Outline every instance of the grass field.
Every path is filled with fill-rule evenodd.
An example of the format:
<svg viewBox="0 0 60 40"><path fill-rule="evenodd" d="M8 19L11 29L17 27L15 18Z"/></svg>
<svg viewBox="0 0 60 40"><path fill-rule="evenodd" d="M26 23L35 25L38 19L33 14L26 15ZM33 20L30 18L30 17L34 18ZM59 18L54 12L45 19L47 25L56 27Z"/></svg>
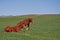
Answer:
<svg viewBox="0 0 60 40"><path fill-rule="evenodd" d="M33 15L23 16L19 16L5 17L0 17L0 40L60 40L60 14L56 14L58 15ZM24 18L28 18L31 17L34 19L34 24L31 23L30 26L30 30L26 30L24 29L20 32L4 32L4 28L9 25L14 26L20 21L26 19Z"/></svg>

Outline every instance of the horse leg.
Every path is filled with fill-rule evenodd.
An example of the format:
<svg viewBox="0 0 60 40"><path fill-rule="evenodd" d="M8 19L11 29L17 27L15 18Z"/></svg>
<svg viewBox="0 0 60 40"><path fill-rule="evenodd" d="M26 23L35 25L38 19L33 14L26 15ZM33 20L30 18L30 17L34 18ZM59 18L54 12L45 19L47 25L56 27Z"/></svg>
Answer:
<svg viewBox="0 0 60 40"><path fill-rule="evenodd" d="M27 30L31 29L29 28L29 24L26 25L26 30Z"/></svg>

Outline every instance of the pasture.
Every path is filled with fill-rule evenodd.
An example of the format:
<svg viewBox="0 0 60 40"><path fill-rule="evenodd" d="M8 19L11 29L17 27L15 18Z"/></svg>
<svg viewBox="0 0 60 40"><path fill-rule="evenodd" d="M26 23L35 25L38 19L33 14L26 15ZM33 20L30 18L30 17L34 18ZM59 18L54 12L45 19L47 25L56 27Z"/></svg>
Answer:
<svg viewBox="0 0 60 40"><path fill-rule="evenodd" d="M30 15L22 16L18 16L4 17L0 17L0 40L60 40L60 14L56 14L54 15ZM25 19L25 18L29 18L30 17L34 19L34 24L31 23L30 25L30 29L29 30L25 30L25 28L22 28L24 29L20 32L4 32L4 28L9 25L11 26L15 26L18 22Z"/></svg>

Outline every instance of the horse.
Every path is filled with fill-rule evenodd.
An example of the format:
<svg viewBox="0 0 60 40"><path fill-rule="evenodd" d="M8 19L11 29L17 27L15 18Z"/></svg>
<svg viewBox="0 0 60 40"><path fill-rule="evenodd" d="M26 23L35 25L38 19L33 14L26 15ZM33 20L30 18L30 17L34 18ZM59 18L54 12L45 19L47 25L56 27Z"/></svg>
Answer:
<svg viewBox="0 0 60 40"><path fill-rule="evenodd" d="M20 28L26 27L26 30L30 29L29 28L30 23L32 22L33 24L33 19L32 18L28 18L24 20L19 22L17 25L18 27L18 24Z"/></svg>
<svg viewBox="0 0 60 40"><path fill-rule="evenodd" d="M15 32L15 28L11 26L7 26L4 30L4 31L9 32Z"/></svg>
<svg viewBox="0 0 60 40"><path fill-rule="evenodd" d="M19 22L15 27L9 26L8 25L5 29L6 32L17 32L22 31L20 30L24 27L26 27L26 30L30 29L29 28L30 23L32 22L33 24L33 19L31 18L26 18L28 19L24 19L24 20Z"/></svg>
<svg viewBox="0 0 60 40"><path fill-rule="evenodd" d="M33 19L32 18L28 18L24 20L23 21L26 27L26 30L29 30L29 26L32 21L33 24Z"/></svg>
<svg viewBox="0 0 60 40"><path fill-rule="evenodd" d="M21 20L15 27L11 26L7 26L4 30L7 32L17 32L21 31L21 30L23 27L23 22Z"/></svg>

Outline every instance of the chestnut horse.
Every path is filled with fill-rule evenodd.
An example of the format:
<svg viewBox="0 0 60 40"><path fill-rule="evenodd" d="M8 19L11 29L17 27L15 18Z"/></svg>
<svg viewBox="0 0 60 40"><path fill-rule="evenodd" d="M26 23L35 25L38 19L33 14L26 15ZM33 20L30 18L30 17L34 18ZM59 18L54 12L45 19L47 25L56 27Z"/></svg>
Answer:
<svg viewBox="0 0 60 40"><path fill-rule="evenodd" d="M4 30L7 32L18 32L22 30L20 29L22 29L24 24L23 23L22 21L18 23L15 27L11 26L7 26Z"/></svg>
<svg viewBox="0 0 60 40"><path fill-rule="evenodd" d="M24 20L19 22L17 25L18 27L18 24L20 28L26 27L26 30L30 29L29 28L30 23L32 22L33 24L33 19L32 18L28 18Z"/></svg>
<svg viewBox="0 0 60 40"><path fill-rule="evenodd" d="M18 23L15 27L11 26L7 26L4 30L4 31L9 32L17 32L21 31L21 30L23 27L23 22L22 21Z"/></svg>
<svg viewBox="0 0 60 40"><path fill-rule="evenodd" d="M26 30L30 29L29 28L30 23L32 22L33 24L33 19L32 18L28 18L24 20L23 21L26 27Z"/></svg>
<svg viewBox="0 0 60 40"><path fill-rule="evenodd" d="M21 28L19 26L11 27L13 26L8 26L5 28L5 32L17 32L21 31Z"/></svg>
<svg viewBox="0 0 60 40"><path fill-rule="evenodd" d="M15 32L15 28L11 26L7 26L4 30L4 31L9 32Z"/></svg>
<svg viewBox="0 0 60 40"><path fill-rule="evenodd" d="M24 20L19 22L15 27L9 26L8 25L5 29L6 32L17 32L22 31L20 30L24 27L26 27L26 30L30 29L29 28L30 23L32 22L33 24L33 19L32 18L28 18Z"/></svg>

